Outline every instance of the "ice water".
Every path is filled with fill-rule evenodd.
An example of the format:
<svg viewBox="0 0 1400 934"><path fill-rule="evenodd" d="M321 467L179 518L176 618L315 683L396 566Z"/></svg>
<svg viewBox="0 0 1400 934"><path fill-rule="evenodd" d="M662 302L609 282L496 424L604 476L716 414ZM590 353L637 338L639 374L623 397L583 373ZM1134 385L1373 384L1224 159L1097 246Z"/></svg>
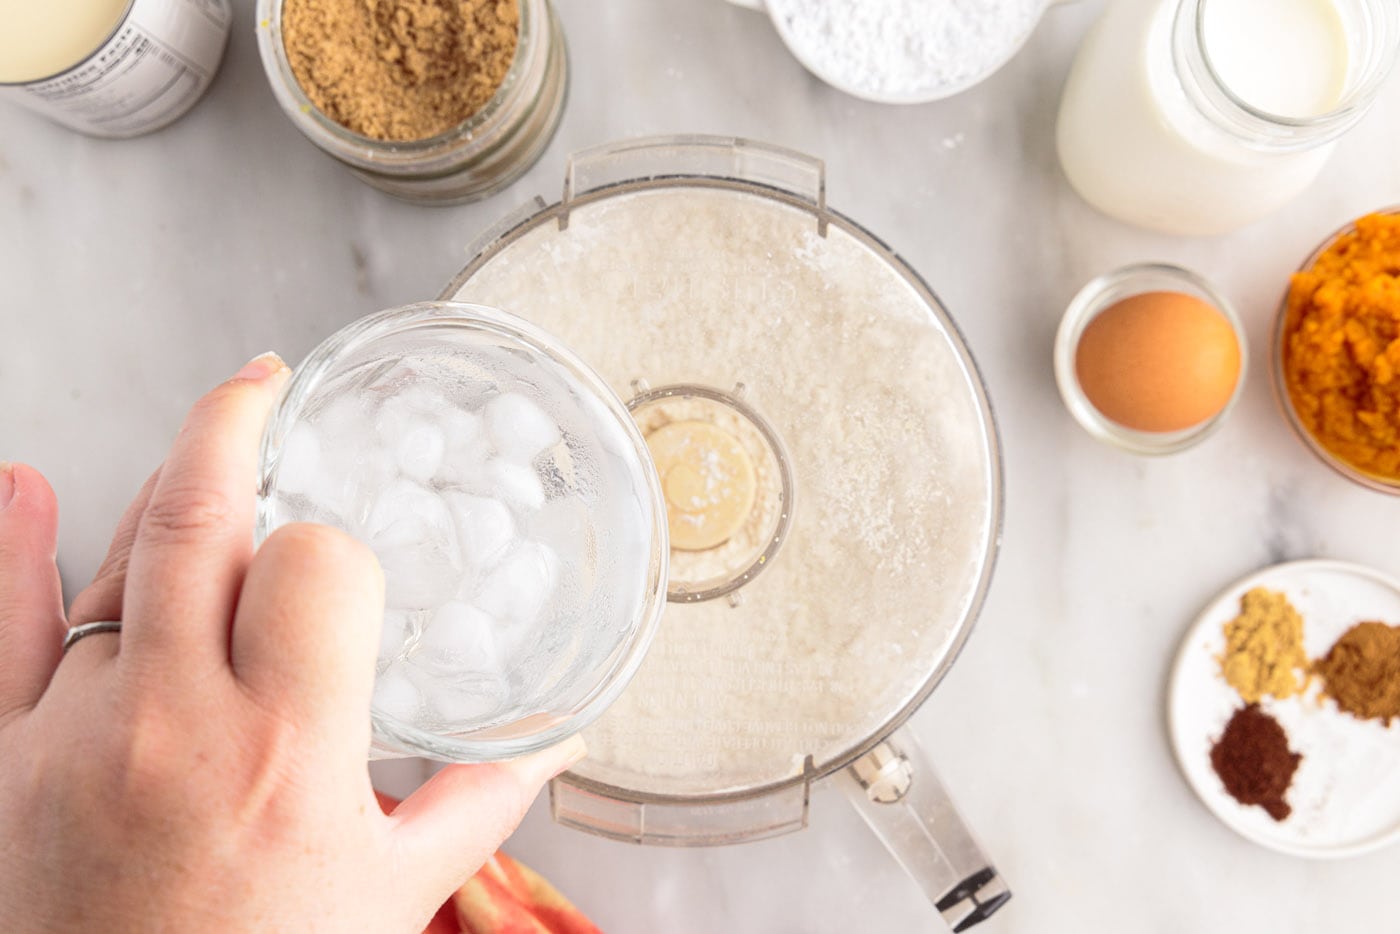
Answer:
<svg viewBox="0 0 1400 934"><path fill-rule="evenodd" d="M273 522L314 521L335 525L370 545L385 572L386 604L373 705L376 715L433 733L452 734L496 725L546 710L551 697L568 691L571 678L583 686L590 667L603 664L641 608L649 542L633 455L615 418L562 377L518 350L479 342L448 349L430 345L348 364L326 380L281 442L273 477Z"/></svg>

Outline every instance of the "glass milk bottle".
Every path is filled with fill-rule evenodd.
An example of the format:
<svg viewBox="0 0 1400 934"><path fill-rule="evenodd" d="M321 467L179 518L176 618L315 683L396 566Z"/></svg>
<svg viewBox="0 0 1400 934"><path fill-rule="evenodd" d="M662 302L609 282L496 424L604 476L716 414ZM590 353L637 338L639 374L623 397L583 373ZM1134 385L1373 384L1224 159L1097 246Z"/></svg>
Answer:
<svg viewBox="0 0 1400 934"><path fill-rule="evenodd" d="M233 12L227 0L0 0L0 100L10 99L67 127L95 136L114 138L132 137L161 128L179 118L195 104L209 86L219 66L227 40Z"/></svg>
<svg viewBox="0 0 1400 934"><path fill-rule="evenodd" d="M1063 95L1057 129L1059 160L1072 186L1095 207L1120 220L1174 234L1201 235L1225 233L1261 218L1301 193L1321 171L1337 139L1363 117L1392 65L1400 39L1400 5L1393 0L1114 0L1088 33L1073 65Z"/></svg>

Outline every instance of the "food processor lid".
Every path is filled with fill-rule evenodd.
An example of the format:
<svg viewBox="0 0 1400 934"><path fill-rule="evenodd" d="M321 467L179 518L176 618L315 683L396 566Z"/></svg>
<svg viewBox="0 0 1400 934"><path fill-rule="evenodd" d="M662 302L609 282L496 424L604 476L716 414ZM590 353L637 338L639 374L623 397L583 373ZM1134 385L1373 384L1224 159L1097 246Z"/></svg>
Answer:
<svg viewBox="0 0 1400 934"><path fill-rule="evenodd" d="M955 325L923 281L877 238L825 205L822 163L794 153L728 138L684 137L630 141L581 153L569 162L562 201L549 206L538 198L484 236L444 297L500 306L554 333L624 397L647 437L672 509L671 599L650 652L632 686L586 734L591 754L569 779L606 798L633 801L735 799L803 786L859 757L907 718L943 676L964 640L986 593L1000 530L1001 474L998 441L985 389Z"/></svg>

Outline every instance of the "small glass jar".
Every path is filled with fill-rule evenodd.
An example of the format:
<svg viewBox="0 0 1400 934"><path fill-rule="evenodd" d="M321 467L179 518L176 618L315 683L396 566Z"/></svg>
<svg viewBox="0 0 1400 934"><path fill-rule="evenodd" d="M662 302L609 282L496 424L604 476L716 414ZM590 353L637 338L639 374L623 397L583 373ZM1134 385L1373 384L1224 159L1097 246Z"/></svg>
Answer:
<svg viewBox="0 0 1400 934"><path fill-rule="evenodd" d="M1228 301L1201 277L1184 268L1165 264L1139 264L1124 267L1093 279L1071 300L1059 326L1054 347L1054 367L1057 384L1064 403L1077 422L1096 439L1136 454L1161 455L1179 452L1200 442L1219 428L1241 395L1246 378L1247 362L1245 335L1238 317ZM1212 417L1183 430L1168 432L1150 432L1130 429L1107 418L1091 402L1080 385L1076 371L1076 353L1085 329L1096 316L1116 303L1132 296L1155 291L1179 292L1198 298L1214 308L1228 321L1240 348L1240 368L1233 391L1225 405Z"/></svg>
<svg viewBox="0 0 1400 934"><path fill-rule="evenodd" d="M5 24L0 29L0 98L11 100L73 130L101 138L130 138L161 129L181 117L201 99L219 69L234 14L227 0L92 0L83 4L59 4L59 10L39 2L7 7Z"/></svg>
<svg viewBox="0 0 1400 934"><path fill-rule="evenodd" d="M624 404L592 370L552 336L514 316L480 305L434 301L380 312L346 326L323 342L297 367L268 421L260 457L255 538L258 543L287 522L316 521L337 526L372 545L384 566L389 617L406 620L388 649L381 644L375 699L371 706L372 758L414 755L445 761L493 761L536 752L578 732L600 715L626 688L650 645L665 605L669 546L664 499L645 441ZM559 421L556 441L533 459L531 471L548 478L532 511L533 531L517 512L492 564L481 553L452 567L446 606L472 604L495 651L470 638L446 654L434 652L428 632L447 623L434 614L445 601L426 596L411 610L393 592L437 555L423 500L487 502L490 492L462 489L453 470L415 484L419 499L396 498L387 525L411 560L391 561L375 538L376 516L385 500L405 485L404 473L384 469L385 424L430 424L448 441L442 466L490 454L494 427L462 433L463 410L449 400L452 393L481 402L526 390L540 394L540 408ZM527 620L487 612L482 582L512 554L543 545L551 548L554 597L541 597ZM443 697L461 709L462 693L486 685L488 707L466 698L473 709L461 715L444 714ZM381 690L390 676L417 693L406 703L389 705ZM319 441L297 471L294 434L309 428ZM460 558L470 554L461 533L442 528ZM531 598L513 577L505 582L510 600ZM494 674L484 674L473 662L491 656ZM487 514L477 511L457 519L457 529Z"/></svg>
<svg viewBox="0 0 1400 934"><path fill-rule="evenodd" d="M461 124L434 137L413 141L386 141L366 137L352 131L320 112L301 89L287 56L281 29L284 0L257 0L259 49L267 78L282 109L305 136L371 186L404 200L418 203L455 204L481 199L507 186L523 174L543 153L561 118L566 97L568 74L566 48L562 28L549 0L519 0L519 32L514 58L499 88L484 107Z"/></svg>
<svg viewBox="0 0 1400 934"><path fill-rule="evenodd" d="M1297 412L1288 389L1285 361L1290 285L1284 291L1275 320L1271 343L1271 375L1275 398L1287 422L1301 442L1323 463L1340 475L1368 489L1400 497L1400 480L1368 473L1358 469L1329 450L1308 430ZM1340 238L1356 231L1356 223L1352 222L1329 234L1298 267L1298 272L1305 272L1314 265L1322 254L1332 247ZM1382 209L1375 213L1400 215L1400 205Z"/></svg>
<svg viewBox="0 0 1400 934"><path fill-rule="evenodd" d="M1111 4L1083 41L1065 87L1058 119L1057 142L1060 164L1073 187L1096 208L1123 221L1173 234L1204 235L1225 233L1264 217L1302 192L1322 170L1336 141L1366 113L1394 62L1400 43L1400 5L1391 0L1334 0L1346 46L1347 68L1338 99L1328 111L1307 117L1276 116L1248 103L1228 87L1210 56L1207 40L1207 9L1223 0L1125 0Z"/></svg>

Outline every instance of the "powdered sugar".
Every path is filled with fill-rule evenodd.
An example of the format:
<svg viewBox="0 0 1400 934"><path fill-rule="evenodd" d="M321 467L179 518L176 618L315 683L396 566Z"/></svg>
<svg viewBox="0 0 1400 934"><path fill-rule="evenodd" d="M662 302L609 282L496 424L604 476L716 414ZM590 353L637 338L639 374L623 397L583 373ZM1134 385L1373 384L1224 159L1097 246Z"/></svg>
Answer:
<svg viewBox="0 0 1400 934"><path fill-rule="evenodd" d="M823 79L851 93L883 100L929 100L953 94L990 75L1010 58L1033 29L1045 4L1042 0L767 0L775 22L795 55Z"/></svg>

